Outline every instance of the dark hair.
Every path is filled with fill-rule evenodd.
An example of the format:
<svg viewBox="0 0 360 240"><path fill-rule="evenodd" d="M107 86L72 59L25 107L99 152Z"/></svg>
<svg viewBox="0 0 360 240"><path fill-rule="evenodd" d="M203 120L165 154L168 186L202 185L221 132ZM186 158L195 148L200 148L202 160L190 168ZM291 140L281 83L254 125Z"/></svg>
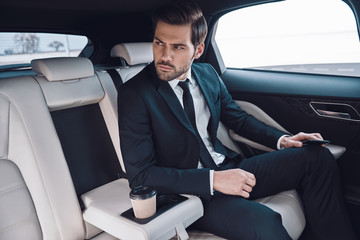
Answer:
<svg viewBox="0 0 360 240"><path fill-rule="evenodd" d="M207 33L207 24L202 12L199 6L195 2L191 1L180 1L176 2L171 2L170 4L164 5L157 9L153 14L152 19L155 32L157 23L159 20L172 25L180 25L191 24L192 31L191 36L191 40L194 46L197 46L205 40Z"/></svg>

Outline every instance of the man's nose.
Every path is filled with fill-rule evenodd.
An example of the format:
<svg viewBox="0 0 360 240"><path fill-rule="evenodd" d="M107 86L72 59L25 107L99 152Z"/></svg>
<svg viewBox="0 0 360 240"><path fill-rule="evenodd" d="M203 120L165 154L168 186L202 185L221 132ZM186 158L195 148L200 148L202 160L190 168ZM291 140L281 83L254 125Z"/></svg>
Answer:
<svg viewBox="0 0 360 240"><path fill-rule="evenodd" d="M166 46L166 48L165 46L162 50L162 54L161 57L163 61L167 61L172 60L172 53L171 48Z"/></svg>

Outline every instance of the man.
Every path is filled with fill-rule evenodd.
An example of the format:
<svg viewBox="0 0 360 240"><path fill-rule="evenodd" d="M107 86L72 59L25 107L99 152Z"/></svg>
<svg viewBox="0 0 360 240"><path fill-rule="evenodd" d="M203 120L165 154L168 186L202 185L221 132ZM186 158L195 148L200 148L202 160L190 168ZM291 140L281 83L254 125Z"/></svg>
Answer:
<svg viewBox="0 0 360 240"><path fill-rule="evenodd" d="M119 90L118 105L121 149L131 187L142 185L155 187L160 194L193 194L201 197L204 205L204 216L194 224L196 228L230 239L291 239L282 224L280 215L265 206L250 200L271 195L285 190L296 189L302 198L308 222L319 239L355 239L346 210L340 187L339 173L334 158L326 148L318 146L303 147L301 140L310 139L323 139L319 133L310 134L302 133L291 136L268 126L242 111L232 99L215 70L208 64L193 63L194 59L198 59L204 51L204 42L207 32L206 22L199 7L194 2L182 2L160 8L152 15L155 29L153 43L154 61L130 81L126 82ZM245 159L223 146L216 136L219 121L240 135L272 148L285 149Z"/></svg>

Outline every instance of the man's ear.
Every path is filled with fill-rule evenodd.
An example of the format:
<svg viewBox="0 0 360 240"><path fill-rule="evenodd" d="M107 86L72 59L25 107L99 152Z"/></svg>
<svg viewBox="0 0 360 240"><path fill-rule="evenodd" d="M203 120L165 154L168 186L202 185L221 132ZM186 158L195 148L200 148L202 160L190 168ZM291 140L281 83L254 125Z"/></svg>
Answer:
<svg viewBox="0 0 360 240"><path fill-rule="evenodd" d="M205 45L203 44L205 43L200 43L196 48L195 52L194 59L197 59L203 54Z"/></svg>

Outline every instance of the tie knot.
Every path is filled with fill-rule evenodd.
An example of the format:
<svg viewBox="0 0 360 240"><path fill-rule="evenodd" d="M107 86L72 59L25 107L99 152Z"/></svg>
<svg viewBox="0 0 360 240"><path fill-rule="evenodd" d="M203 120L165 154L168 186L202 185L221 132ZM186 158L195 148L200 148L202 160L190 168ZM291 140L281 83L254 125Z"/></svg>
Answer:
<svg viewBox="0 0 360 240"><path fill-rule="evenodd" d="M189 79L184 80L186 81L179 81L178 85L182 88L184 92L189 92Z"/></svg>

